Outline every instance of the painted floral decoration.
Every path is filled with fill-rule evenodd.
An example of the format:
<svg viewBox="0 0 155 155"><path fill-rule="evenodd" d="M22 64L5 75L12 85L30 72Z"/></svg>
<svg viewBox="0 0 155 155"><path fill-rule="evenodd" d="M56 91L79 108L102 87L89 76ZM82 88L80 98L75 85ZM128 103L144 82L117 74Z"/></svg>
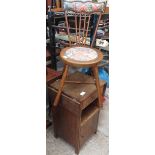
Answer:
<svg viewBox="0 0 155 155"><path fill-rule="evenodd" d="M102 2L99 3L86 0L76 1L67 0L65 1L64 2L64 6L65 10L79 12L89 12L87 13L92 12L100 12L104 11L104 8L105 4L106 3Z"/></svg>
<svg viewBox="0 0 155 155"><path fill-rule="evenodd" d="M97 52L94 50L90 48L82 47L76 47L68 49L65 53L65 58L67 58L77 61L88 61L96 59L98 56Z"/></svg>

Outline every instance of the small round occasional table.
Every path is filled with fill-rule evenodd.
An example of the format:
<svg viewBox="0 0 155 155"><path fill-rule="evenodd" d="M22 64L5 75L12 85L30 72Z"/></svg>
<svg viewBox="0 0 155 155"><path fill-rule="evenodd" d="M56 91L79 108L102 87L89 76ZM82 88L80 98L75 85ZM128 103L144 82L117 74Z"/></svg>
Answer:
<svg viewBox="0 0 155 155"><path fill-rule="evenodd" d="M60 57L64 63L64 67L63 74L60 85L57 95L54 101L54 106L57 106L60 98L63 87L65 82L67 82L69 81L65 81L67 76L69 66L78 67L87 67L92 68L93 73L94 77L94 84L96 84L98 94L98 98L99 102L98 103L100 107L101 105L101 92L99 82L98 73L98 69L97 65L101 62L103 58L103 54L99 50L92 48L84 46L77 46L73 47L67 47L61 50ZM73 83L76 83L74 80Z"/></svg>

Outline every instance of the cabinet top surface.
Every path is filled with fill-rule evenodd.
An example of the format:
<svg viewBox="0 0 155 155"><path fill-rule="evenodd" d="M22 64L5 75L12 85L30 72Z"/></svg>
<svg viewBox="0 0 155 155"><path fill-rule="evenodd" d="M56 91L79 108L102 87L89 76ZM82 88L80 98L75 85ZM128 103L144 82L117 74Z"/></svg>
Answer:
<svg viewBox="0 0 155 155"><path fill-rule="evenodd" d="M94 80L92 76L89 76L79 72L75 72L74 74L70 74L67 79L67 81L77 81L82 82L82 84L76 83L65 83L63 90L63 94L64 94L69 97L73 99L75 99L80 103L84 101L89 97L95 93L96 91L97 93L96 85L94 84L88 84L89 83L94 82ZM54 90L58 90L60 82L60 80L58 80L56 81L50 85L50 87L56 89ZM106 82L102 80L100 80L100 85L103 86ZM85 82L87 83L86 85Z"/></svg>

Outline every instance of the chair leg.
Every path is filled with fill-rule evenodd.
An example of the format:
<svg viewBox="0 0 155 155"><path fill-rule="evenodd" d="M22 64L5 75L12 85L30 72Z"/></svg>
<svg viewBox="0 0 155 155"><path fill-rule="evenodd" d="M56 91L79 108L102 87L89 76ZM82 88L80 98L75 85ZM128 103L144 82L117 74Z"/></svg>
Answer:
<svg viewBox="0 0 155 155"><path fill-rule="evenodd" d="M62 72L62 76L65 70L65 66L64 65ZM68 73L67 71L66 78L68 77Z"/></svg>
<svg viewBox="0 0 155 155"><path fill-rule="evenodd" d="M98 73L98 68L99 67L95 66L91 69L93 69L93 72L95 79L97 89L98 97L98 106L101 107L102 105L102 101L101 96L102 98L101 94L101 90L99 82Z"/></svg>
<svg viewBox="0 0 155 155"><path fill-rule="evenodd" d="M55 106L57 106L60 98L61 94L64 84L67 74L69 66L67 65L65 65L64 68L64 70L60 84L60 86L57 94L53 104Z"/></svg>

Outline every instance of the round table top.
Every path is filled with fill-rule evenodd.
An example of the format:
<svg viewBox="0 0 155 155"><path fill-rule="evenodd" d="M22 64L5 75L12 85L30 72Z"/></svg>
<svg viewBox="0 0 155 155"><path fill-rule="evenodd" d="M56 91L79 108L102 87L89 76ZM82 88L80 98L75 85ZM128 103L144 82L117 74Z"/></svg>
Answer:
<svg viewBox="0 0 155 155"><path fill-rule="evenodd" d="M67 47L63 49L62 50L60 54L61 59L65 62L63 63L69 64L67 65L78 66L76 67L81 66L92 66L99 63L101 60L102 62L103 56L102 52L101 52L98 50L93 48L87 47L80 47L76 46L74 47Z"/></svg>

